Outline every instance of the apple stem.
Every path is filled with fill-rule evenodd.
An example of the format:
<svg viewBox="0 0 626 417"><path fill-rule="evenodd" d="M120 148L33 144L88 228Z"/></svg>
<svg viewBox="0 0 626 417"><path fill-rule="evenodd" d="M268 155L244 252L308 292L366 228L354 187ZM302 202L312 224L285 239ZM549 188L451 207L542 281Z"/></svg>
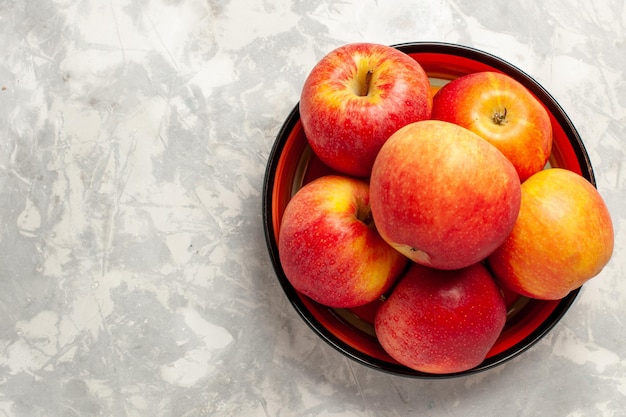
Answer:
<svg viewBox="0 0 626 417"><path fill-rule="evenodd" d="M497 111L493 114L492 119L493 122L497 125L503 125L506 121L507 112L507 108L505 107L503 111L504 112Z"/></svg>
<svg viewBox="0 0 626 417"><path fill-rule="evenodd" d="M365 73L365 79L361 89L360 96L367 96L369 93L370 87L373 71L374 70L370 69Z"/></svg>

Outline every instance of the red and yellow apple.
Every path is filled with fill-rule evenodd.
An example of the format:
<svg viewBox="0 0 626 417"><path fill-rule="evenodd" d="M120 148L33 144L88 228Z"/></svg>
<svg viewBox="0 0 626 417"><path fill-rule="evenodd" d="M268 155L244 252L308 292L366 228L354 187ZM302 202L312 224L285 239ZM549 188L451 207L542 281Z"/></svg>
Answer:
<svg viewBox="0 0 626 417"><path fill-rule="evenodd" d="M373 162L381 146L394 131L409 123L429 118L431 114L432 98L428 77L420 64L406 54L393 47L370 43L355 43L342 46L325 55L312 69L303 86L299 106L301 121L306 136L313 151L325 164L341 173L357 177L369 177Z"/></svg>
<svg viewBox="0 0 626 417"><path fill-rule="evenodd" d="M464 75L443 86L434 96L433 103L432 118L451 122L467 128L485 139L498 148L515 166L521 181L525 180L533 174L543 169L551 153L552 141L552 128L549 116L543 105L524 85L507 75L501 73L485 71Z"/></svg>
<svg viewBox="0 0 626 417"><path fill-rule="evenodd" d="M492 276L481 262L459 270L438 270L413 263L389 297L378 309L375 320L375 331L380 344L389 355L403 365L419 371L438 374L460 372L473 368L481 363L499 336L506 322L506 308L504 298Z"/></svg>
<svg viewBox="0 0 626 417"><path fill-rule="evenodd" d="M500 247L489 256L488 262L494 274L503 285L520 294L532 298L552 300L560 299L599 273L609 261L612 255L614 243L614 233L610 214L601 196L591 183L576 173L560 168L551 168L536 173L522 184L522 197L519 215L511 234Z"/></svg>
<svg viewBox="0 0 626 417"><path fill-rule="evenodd" d="M299 189L286 206L281 222L278 239L280 261L286 277L297 291L324 305L331 307L353 307L363 305L378 299L404 270L408 260L385 242L378 234L372 221L369 203L369 188L367 183L356 179L337 175L329 175L318 178Z"/></svg>
<svg viewBox="0 0 626 417"><path fill-rule="evenodd" d="M519 178L511 162L491 144L465 128L443 121L428 120L411 123L395 132L382 147L374 163L370 180L370 201L372 213L378 231L387 242L413 261L431 267L443 269L456 269L465 267L484 259L503 242L513 227L519 211L521 194Z"/></svg>

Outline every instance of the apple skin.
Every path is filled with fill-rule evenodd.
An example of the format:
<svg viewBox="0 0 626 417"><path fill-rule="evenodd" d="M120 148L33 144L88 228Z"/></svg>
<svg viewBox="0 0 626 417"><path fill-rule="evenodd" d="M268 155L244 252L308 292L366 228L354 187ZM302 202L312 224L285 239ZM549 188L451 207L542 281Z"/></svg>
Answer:
<svg viewBox="0 0 626 417"><path fill-rule="evenodd" d="M360 180L338 175L327 175L314 180L297 191L285 208L278 236L279 256L286 277L297 291L326 306L345 308L360 306L376 300L389 288L405 269L408 260L385 242L377 232L371 218L368 184Z"/></svg>
<svg viewBox="0 0 626 417"><path fill-rule="evenodd" d="M498 338L505 324L507 311L503 295L492 276L481 262L459 270L438 270L413 263L388 298L377 311L375 322L376 335L382 347L392 358L411 369L436 374L461 372L473 368L482 362Z"/></svg>
<svg viewBox="0 0 626 417"><path fill-rule="evenodd" d="M525 180L533 174L543 169L550 156L552 145L552 128L550 118L546 110L539 100L523 85L511 77L501 73L485 71L464 75L443 86L434 96L433 103L432 118L451 122L467 128L485 139L498 148L515 166L521 181Z"/></svg>
<svg viewBox="0 0 626 417"><path fill-rule="evenodd" d="M412 123L402 128L392 135L381 149L374 164L370 180L370 201L372 212L378 231L387 242L413 261L428 266L441 269L456 269L465 267L484 259L503 242L512 229L518 214L521 196L520 182L514 167L496 148L469 130L448 122L429 120Z"/></svg>
<svg viewBox="0 0 626 417"><path fill-rule="evenodd" d="M335 49L322 58L309 73L302 89L299 110L303 129L310 145L316 155L327 165L340 173L364 178L369 176L376 154L387 138L400 127L412 122L430 118L432 106L432 96L428 77L420 64L408 55L392 47L373 43L351 43Z"/></svg>
<svg viewBox="0 0 626 417"><path fill-rule="evenodd" d="M600 194L593 185L580 175L562 168L551 168L536 173L522 184L522 198L519 216L510 235L501 246L489 256L488 263L497 279L509 289L527 297L548 300L559 300L598 274L610 260L614 245L614 232L610 214Z"/></svg>

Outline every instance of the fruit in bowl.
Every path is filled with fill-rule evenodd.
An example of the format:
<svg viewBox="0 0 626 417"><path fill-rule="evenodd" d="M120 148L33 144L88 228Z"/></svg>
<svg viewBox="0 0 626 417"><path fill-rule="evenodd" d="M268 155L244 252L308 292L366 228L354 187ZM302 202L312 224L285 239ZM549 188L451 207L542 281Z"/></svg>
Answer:
<svg viewBox="0 0 626 417"><path fill-rule="evenodd" d="M386 292L403 271L408 260L385 242L373 226L369 201L369 186L365 182L343 176L327 175L312 181L299 190L290 201L284 212L279 238L279 253L282 266L291 283L297 290L318 302L331 307L357 307L374 301Z"/></svg>
<svg viewBox="0 0 626 417"><path fill-rule="evenodd" d="M558 300L597 275L609 261L613 252L614 236L610 214L599 192L586 180L577 174L561 168L550 168L536 173L522 184L522 203L518 219L512 231L505 241L487 260L500 282L515 292L532 298Z"/></svg>
<svg viewBox="0 0 626 417"><path fill-rule="evenodd" d="M390 46L370 43L355 43L341 46L324 56L311 71L303 85L299 107L300 117L307 138L316 155L327 165L344 174L360 177L368 177L375 158L381 146L394 131L411 122L431 118L432 100L429 79L419 63L400 51Z"/></svg>
<svg viewBox="0 0 626 417"><path fill-rule="evenodd" d="M512 229L519 212L521 193L519 178L513 165L499 150L472 132L455 124L434 120L410 123L394 133L382 147L375 161L370 180L372 214L377 228L388 243L414 262L440 269L457 269L469 266L484 259L504 241Z"/></svg>
<svg viewBox="0 0 626 417"><path fill-rule="evenodd" d="M466 375L486 370L510 360L532 346L554 327L571 306L581 288L573 288L560 299L541 299L518 293L492 272L492 278L503 295L506 308L506 321L494 341L486 337L478 358L461 366L461 360L451 361L443 355L431 355L431 358L441 358L427 368L402 359L389 344L385 348L379 337L382 331L376 329L376 317L385 310L385 305L393 306L394 293L405 286L405 280L410 281L411 271L420 268L432 269L440 276L459 273L459 269L448 270L422 266L412 260L408 261L409 267L381 297L365 305L342 308L328 306L314 300L297 289L291 282L280 259L278 243L287 206L306 185L328 175L349 176L326 164L312 148L303 125L297 105L283 125L270 155L264 181L263 202L264 227L269 253L279 281L286 295L296 310L316 334L337 350L361 364L398 375L423 378L436 378ZM507 62L478 50L456 45L437 43L410 43L394 47L419 63L428 76L434 90L462 76L482 72L497 72L506 74L520 83L540 102L547 112L551 123L552 143L547 167L558 167L570 171L591 185L595 185L593 171L583 144L572 123L552 96L529 76ZM468 268L489 266L486 270L491 273L488 255ZM372 228L380 228L374 211ZM457 342L450 342L452 351L460 347ZM521 216L523 204L523 193L517 216ZM372 191L371 178L365 177L361 181L370 182L370 195ZM456 363L454 367L445 367L446 361ZM433 352L446 346L432 345ZM412 154L404 150L403 156L409 159ZM550 228L544 228L541 233L551 234ZM508 204L514 204L514 199L507 198ZM463 192L457 190L458 197L462 198ZM611 228L610 222L606 222L604 227ZM605 250L610 242L604 240Z"/></svg>
<svg viewBox="0 0 626 417"><path fill-rule="evenodd" d="M550 155L552 144L552 127L548 113L538 99L522 84L506 74L490 71L483 71L465 75L455 79L442 87L433 97L432 119L447 121L464 127L479 135L499 149L515 167L522 182L535 173L543 169Z"/></svg>
<svg viewBox="0 0 626 417"><path fill-rule="evenodd" d="M375 328L378 339L385 350L398 361L413 369L436 374L459 372L473 368L481 363L499 336L506 322L506 306L503 295L487 268L480 262L464 268L455 270L441 270L413 264L391 294L378 310L375 319Z"/></svg>

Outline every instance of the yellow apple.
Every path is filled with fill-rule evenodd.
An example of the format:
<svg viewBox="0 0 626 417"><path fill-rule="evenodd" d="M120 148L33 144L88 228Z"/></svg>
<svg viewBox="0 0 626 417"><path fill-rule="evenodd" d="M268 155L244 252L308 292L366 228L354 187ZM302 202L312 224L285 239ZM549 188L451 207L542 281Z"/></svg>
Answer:
<svg viewBox="0 0 626 417"><path fill-rule="evenodd" d="M601 196L591 183L576 173L560 168L551 168L536 173L522 184L522 197L519 215L513 230L502 245L488 257L488 262L496 277L508 288L522 295L539 299L553 300L560 299L599 273L610 260L614 245L614 233L610 214Z"/></svg>

